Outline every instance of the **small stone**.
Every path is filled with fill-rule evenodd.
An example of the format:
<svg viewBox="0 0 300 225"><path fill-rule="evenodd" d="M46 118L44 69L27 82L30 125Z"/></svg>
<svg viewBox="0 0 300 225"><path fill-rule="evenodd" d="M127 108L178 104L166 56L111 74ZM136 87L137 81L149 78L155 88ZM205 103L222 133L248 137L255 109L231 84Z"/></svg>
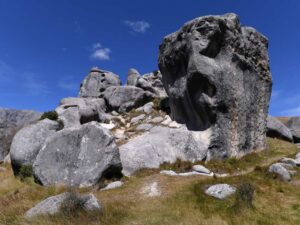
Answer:
<svg viewBox="0 0 300 225"><path fill-rule="evenodd" d="M159 123L163 121L163 118L161 117L156 117L152 119L148 122L156 123Z"/></svg>
<svg viewBox="0 0 300 225"><path fill-rule="evenodd" d="M153 104L154 106L153 102L150 102L148 103L143 106L143 110L146 114L150 114L153 110Z"/></svg>
<svg viewBox="0 0 300 225"><path fill-rule="evenodd" d="M111 130L115 128L117 126L111 122L109 124L105 123L100 123L101 126L109 130Z"/></svg>
<svg viewBox="0 0 300 225"><path fill-rule="evenodd" d="M160 171L160 174L162 174L170 176L177 176L177 173L171 170L164 170Z"/></svg>
<svg viewBox="0 0 300 225"><path fill-rule="evenodd" d="M144 108L143 110L143 106L141 107L139 107L134 110L137 112L143 112Z"/></svg>
<svg viewBox="0 0 300 225"><path fill-rule="evenodd" d="M290 181L291 179L291 177L287 169L283 167L280 163L275 163L270 166L268 170L270 173L274 173L278 175L285 181Z"/></svg>
<svg viewBox="0 0 300 225"><path fill-rule="evenodd" d="M296 159L300 158L300 152L298 153L297 153L295 157Z"/></svg>
<svg viewBox="0 0 300 225"><path fill-rule="evenodd" d="M175 121L173 121L167 125L171 128L181 128L179 127L183 126Z"/></svg>
<svg viewBox="0 0 300 225"><path fill-rule="evenodd" d="M146 115L144 114L140 114L142 115L137 116L133 118L132 118L130 122L134 124L138 123L139 122L144 119Z"/></svg>
<svg viewBox="0 0 300 225"><path fill-rule="evenodd" d="M228 197L236 192L236 188L227 184L217 184L209 187L205 192L208 195L222 200Z"/></svg>
<svg viewBox="0 0 300 225"><path fill-rule="evenodd" d="M125 139L126 135L125 134L125 130L121 129L116 129L115 133L114 134L115 138L120 139Z"/></svg>
<svg viewBox="0 0 300 225"><path fill-rule="evenodd" d="M109 184L104 188L101 189L101 191L115 189L115 188L119 188L119 187L123 186L124 183L121 181L116 181L114 182L113 182Z"/></svg>
<svg viewBox="0 0 300 225"><path fill-rule="evenodd" d="M153 126L154 125L148 124L141 124L137 126L136 129L138 131L146 131L150 130Z"/></svg>
<svg viewBox="0 0 300 225"><path fill-rule="evenodd" d="M168 126L172 121L170 117L167 115L166 115L163 122L162 121L162 125Z"/></svg>
<svg viewBox="0 0 300 225"><path fill-rule="evenodd" d="M126 126L127 129L130 128L131 124L129 123L127 123Z"/></svg>
<svg viewBox="0 0 300 225"><path fill-rule="evenodd" d="M212 172L209 170L205 167L201 165L195 165L191 168L195 171L201 173L209 174Z"/></svg>
<svg viewBox="0 0 300 225"><path fill-rule="evenodd" d="M280 162L291 165L292 167L296 167L297 165L297 164L296 160L295 160L291 158L282 158L280 161Z"/></svg>
<svg viewBox="0 0 300 225"><path fill-rule="evenodd" d="M120 114L118 112L114 111L113 111L110 113L114 116L118 116Z"/></svg>

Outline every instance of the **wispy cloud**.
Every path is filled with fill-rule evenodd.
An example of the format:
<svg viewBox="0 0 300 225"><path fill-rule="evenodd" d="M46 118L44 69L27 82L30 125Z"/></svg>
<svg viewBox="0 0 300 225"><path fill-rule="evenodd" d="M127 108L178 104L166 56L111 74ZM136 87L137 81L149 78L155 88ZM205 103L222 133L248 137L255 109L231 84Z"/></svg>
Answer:
<svg viewBox="0 0 300 225"><path fill-rule="evenodd" d="M63 78L58 82L57 86L60 88L69 92L74 92L78 91L79 87L78 82L74 82L74 78L70 76L68 76Z"/></svg>
<svg viewBox="0 0 300 225"><path fill-rule="evenodd" d="M99 42L94 44L93 45L93 54L92 52L91 57L92 59L101 60L110 60L110 56L111 50L108 48L103 47Z"/></svg>
<svg viewBox="0 0 300 225"><path fill-rule="evenodd" d="M292 108L282 111L282 115L289 116L300 116L300 106Z"/></svg>
<svg viewBox="0 0 300 225"><path fill-rule="evenodd" d="M147 22L142 20L140 21L132 21L126 20L122 22L127 26L130 27L133 32L138 33L145 33L148 28L150 28L150 24Z"/></svg>

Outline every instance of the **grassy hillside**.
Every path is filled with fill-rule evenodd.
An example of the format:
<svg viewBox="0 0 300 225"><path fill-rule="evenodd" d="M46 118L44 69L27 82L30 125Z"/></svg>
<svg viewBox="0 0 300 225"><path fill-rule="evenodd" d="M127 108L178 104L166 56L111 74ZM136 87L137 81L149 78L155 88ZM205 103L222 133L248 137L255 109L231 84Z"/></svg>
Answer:
<svg viewBox="0 0 300 225"><path fill-rule="evenodd" d="M206 166L214 171L231 173L230 177L222 178L203 177L198 176L188 177L170 177L159 174L157 170L142 171L129 179L124 179L125 185L118 189L100 192L97 188L76 191L94 193L102 203L105 210L103 215L79 212L65 213L55 216L40 217L30 221L23 218L24 213L39 202L49 196L63 192L64 188L45 188L34 183L30 178L23 182L14 178L10 168L5 172L0 173L0 225L32 224L47 225L58 224L62 225L103 224L111 225L115 224L122 225L172 225L176 224L185 225L212 225L256 224L271 225L300 224L300 176L297 172L292 181L287 183L280 180L266 172L266 167L284 156L294 156L298 150L295 145L275 139L268 139L269 145L268 151L251 154L240 160L230 159L225 162L210 162ZM206 196L203 191L208 185L216 183L228 183L240 188L236 195L222 201ZM162 193L161 197L147 197L141 194L141 188L153 182L157 182ZM163 168L170 168L181 169L180 162L175 165L164 165ZM255 189L252 202L249 187ZM182 167L190 167L188 163Z"/></svg>

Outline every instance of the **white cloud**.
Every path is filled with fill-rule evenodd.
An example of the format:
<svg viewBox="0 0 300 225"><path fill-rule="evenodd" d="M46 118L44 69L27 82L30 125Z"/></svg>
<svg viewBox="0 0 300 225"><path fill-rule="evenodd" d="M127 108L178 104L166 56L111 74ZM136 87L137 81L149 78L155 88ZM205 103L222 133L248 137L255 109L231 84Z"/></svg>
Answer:
<svg viewBox="0 0 300 225"><path fill-rule="evenodd" d="M91 57L92 59L103 60L110 60L110 56L111 50L108 48L101 47L103 46L98 42L98 43L93 44L93 54L92 52Z"/></svg>
<svg viewBox="0 0 300 225"><path fill-rule="evenodd" d="M124 24L129 27L136 33L145 33L148 28L150 28L150 24L148 22L144 21L131 21L128 20L124 21Z"/></svg>
<svg viewBox="0 0 300 225"><path fill-rule="evenodd" d="M300 116L300 106L293 108L282 111L282 115L289 116Z"/></svg>

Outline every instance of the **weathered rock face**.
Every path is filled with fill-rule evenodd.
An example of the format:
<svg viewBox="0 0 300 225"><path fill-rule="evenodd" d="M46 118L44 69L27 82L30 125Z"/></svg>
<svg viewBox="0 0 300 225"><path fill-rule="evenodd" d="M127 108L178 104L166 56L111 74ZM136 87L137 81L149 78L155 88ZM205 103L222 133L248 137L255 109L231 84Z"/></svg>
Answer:
<svg viewBox="0 0 300 225"><path fill-rule="evenodd" d="M25 127L20 130L15 136L12 142L10 152L11 161L13 169L15 174L18 174L20 168L24 165L32 165L38 154L42 146L46 139L52 135L59 129L59 125L56 121L52 121L48 119L46 119Z"/></svg>
<svg viewBox="0 0 300 225"><path fill-rule="evenodd" d="M42 185L64 185L85 187L94 185L104 176L108 176L112 173L117 173L121 171L121 166L119 152L118 148L110 131L104 128L94 121L80 126L61 130L46 140L37 157L33 165L34 176Z"/></svg>
<svg viewBox="0 0 300 225"><path fill-rule="evenodd" d="M277 119L271 116L268 116L267 121L267 136L269 137L273 137L281 139L292 142L293 140L293 136L290 130L281 122Z"/></svg>
<svg viewBox="0 0 300 225"><path fill-rule="evenodd" d="M65 128L75 126L89 122L93 121L97 121L102 122L108 119L105 112L107 109L104 99L100 98L65 98L60 101L60 105L55 109L58 115L58 119L61 120Z"/></svg>
<svg viewBox="0 0 300 225"><path fill-rule="evenodd" d="M127 78L126 85L131 86L136 86L137 84L138 79L140 76L139 72L136 69L132 68L130 69L129 69Z"/></svg>
<svg viewBox="0 0 300 225"><path fill-rule="evenodd" d="M104 97L107 103L110 110L115 110L119 112L125 112L129 111L134 108L141 106L150 101L156 96L150 92L146 91L143 90L143 89L132 86L123 86L115 87L117 86L113 87L108 87L104 93Z"/></svg>
<svg viewBox="0 0 300 225"><path fill-rule="evenodd" d="M300 143L300 117L291 117L288 122L288 126L292 133L293 137L295 143Z"/></svg>
<svg viewBox="0 0 300 225"><path fill-rule="evenodd" d="M165 37L163 42L160 46L159 67L163 77L163 83L169 97L172 118L180 123L185 123L192 130L205 130L211 127L214 131L207 159L234 156L241 156L254 149L259 150L266 148L266 121L272 84L272 80L269 68L269 60L267 51L268 39L251 27L241 27L237 14L227 14L222 16L208 16L197 18L187 23L178 31Z"/></svg>
<svg viewBox="0 0 300 225"><path fill-rule="evenodd" d="M18 130L24 126L29 124L39 119L41 115L41 113L33 111L27 110L20 110L4 109L0 109L0 162L4 160L4 157L8 155L11 143L14 136Z"/></svg>
<svg viewBox="0 0 300 225"><path fill-rule="evenodd" d="M120 82L119 76L111 72L98 69L99 68L92 68L90 72L86 78L83 81L80 88L79 97L101 97L103 96L103 92L105 91L107 87L114 86L120 86L121 84L121 80Z"/></svg>
<svg viewBox="0 0 300 225"><path fill-rule="evenodd" d="M120 155L123 168L122 174L129 176L138 170L146 168L159 168L160 165L164 163L175 163L177 159L194 162L203 160L206 156L210 138L210 132L209 130L201 132L189 131L184 125L182 128L172 129L165 127L154 127L149 132L135 138L120 147Z"/></svg>

